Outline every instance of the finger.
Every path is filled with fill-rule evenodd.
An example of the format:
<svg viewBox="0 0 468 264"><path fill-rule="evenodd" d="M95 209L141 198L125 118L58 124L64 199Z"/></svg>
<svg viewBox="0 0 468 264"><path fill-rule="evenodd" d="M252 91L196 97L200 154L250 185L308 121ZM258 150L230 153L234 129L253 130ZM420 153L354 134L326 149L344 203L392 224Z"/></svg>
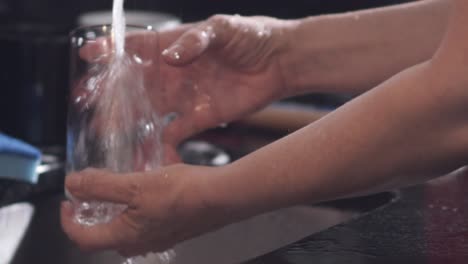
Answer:
<svg viewBox="0 0 468 264"><path fill-rule="evenodd" d="M91 63L99 63L104 64L109 62L113 56L114 48L114 43L112 37L98 37L96 40L88 40L86 44L79 50L79 55L81 59ZM136 30L138 31L133 31L126 34L125 48L127 52L138 54L141 57L145 57L145 51L152 51L152 54L157 54L158 47L157 32L153 31Z"/></svg>
<svg viewBox="0 0 468 264"><path fill-rule="evenodd" d="M233 28L232 18L225 15L216 15L205 21L207 22L200 23L185 33L168 48L164 50L162 54L165 61L172 66L184 66L192 62L201 56L204 52L210 48L219 48L228 44L234 32Z"/></svg>
<svg viewBox="0 0 468 264"><path fill-rule="evenodd" d="M165 166L173 164L180 163L181 161L181 159L174 146L170 144L164 144L164 158L163 165Z"/></svg>
<svg viewBox="0 0 468 264"><path fill-rule="evenodd" d="M66 187L73 197L83 201L103 201L129 205L135 200L135 197L139 195L141 191L136 176L120 175L102 170L88 169L78 173L74 173L67 177L66 182Z"/></svg>
<svg viewBox="0 0 468 264"><path fill-rule="evenodd" d="M160 44L164 49L168 47L178 38L183 34L199 23L186 23L173 28L165 29L158 32L159 34L160 40Z"/></svg>
<svg viewBox="0 0 468 264"><path fill-rule="evenodd" d="M176 145L188 138L211 127L215 127L219 124L218 120L223 120L217 116L216 110L210 109L210 111L206 111L206 113L197 112L195 111L191 113L186 113L180 116L166 126L164 129L163 141L168 144Z"/></svg>
<svg viewBox="0 0 468 264"><path fill-rule="evenodd" d="M172 44L169 48L165 49L162 53L164 60L169 64L173 66L183 66L189 64L195 60L203 54L212 44L215 39L215 35L214 28L209 22L205 22L198 25L194 27L186 32Z"/></svg>
<svg viewBox="0 0 468 264"><path fill-rule="evenodd" d="M172 146L176 146L177 145L185 139L195 133L194 129L189 125L193 122L189 122L191 117L193 118L193 116L183 116L176 119L172 122L167 125L164 129L163 141L167 144Z"/></svg>
<svg viewBox="0 0 468 264"><path fill-rule="evenodd" d="M169 65L176 66L183 66L189 64L195 60L208 48L209 44L209 39L205 33L197 28L191 30L186 33L179 39L167 49L164 50L162 54L164 59Z"/></svg>
<svg viewBox="0 0 468 264"><path fill-rule="evenodd" d="M88 62L103 63L108 62L111 56L113 49L111 38L105 37L101 37L93 41L89 41L79 50L79 54L80 58Z"/></svg>
<svg viewBox="0 0 468 264"><path fill-rule="evenodd" d="M64 231L71 240L77 243L82 250L89 251L112 249L119 248L123 245L135 240L135 235L132 229L128 228L121 219L121 217L116 218L108 224L97 225L92 227L82 225L74 221L74 212L71 203L67 201L62 203L61 210L61 223Z"/></svg>
<svg viewBox="0 0 468 264"><path fill-rule="evenodd" d="M168 41L173 41L190 27L193 25L189 24L185 24L173 29L162 31L160 32L144 30L137 30L126 33L126 49L131 51L138 52L139 56L143 51L146 51L142 53L160 54L159 43L165 47L169 45ZM108 63L112 55L114 49L113 45L114 45L111 37L100 37L95 40L89 40L79 51L80 58L88 62L101 63ZM161 34L161 39L157 38L159 34Z"/></svg>

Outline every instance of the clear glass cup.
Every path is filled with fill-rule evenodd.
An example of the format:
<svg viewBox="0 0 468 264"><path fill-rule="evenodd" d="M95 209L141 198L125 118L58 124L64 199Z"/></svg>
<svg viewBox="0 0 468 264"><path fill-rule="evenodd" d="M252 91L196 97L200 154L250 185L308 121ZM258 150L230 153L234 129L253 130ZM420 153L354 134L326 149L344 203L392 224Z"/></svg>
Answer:
<svg viewBox="0 0 468 264"><path fill-rule="evenodd" d="M127 26L125 55L119 58L114 51L112 26L107 25L80 28L71 33L71 86L67 127L67 174L84 170L88 168L106 169L120 175L130 172L154 170L159 167L163 159L163 149L161 143L163 120L153 106L154 91L161 91L159 63L160 58L158 33L150 27ZM86 202L76 200L68 194L75 206L75 219L78 223L90 226L110 221L124 210L126 206L102 202ZM158 254L159 262L166 263L171 259L171 253ZM135 259L126 261L128 263L136 263ZM145 263L141 257L139 263Z"/></svg>

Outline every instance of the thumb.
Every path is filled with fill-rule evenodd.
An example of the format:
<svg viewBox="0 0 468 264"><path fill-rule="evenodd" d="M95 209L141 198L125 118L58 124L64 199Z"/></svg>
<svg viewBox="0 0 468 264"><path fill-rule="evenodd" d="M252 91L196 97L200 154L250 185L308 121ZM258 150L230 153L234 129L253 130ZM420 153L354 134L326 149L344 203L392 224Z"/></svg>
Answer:
<svg viewBox="0 0 468 264"><path fill-rule="evenodd" d="M122 216L116 218L108 224L98 225L90 227L81 225L74 221L74 213L72 205L70 202L63 202L61 206L61 224L64 231L70 239L77 243L82 250L88 251L103 250L116 248L126 243L135 242L130 240L136 237L134 229L130 228L123 219Z"/></svg>
<svg viewBox="0 0 468 264"><path fill-rule="evenodd" d="M175 66L183 66L189 64L198 58L202 54L207 50L210 45L210 33L198 26L193 28L186 32L168 48L163 51L162 55L165 61L169 64Z"/></svg>
<svg viewBox="0 0 468 264"><path fill-rule="evenodd" d="M76 199L84 201L103 201L129 205L140 192L140 188L134 176L122 175L118 175L107 171L94 169L87 169L81 172L72 174L67 177L65 184L67 191Z"/></svg>
<svg viewBox="0 0 468 264"><path fill-rule="evenodd" d="M211 19L195 26L183 34L168 48L162 52L162 56L167 63L173 66L184 66L191 63L202 55L207 50L211 47L218 46L226 39L220 36L226 36L225 27L221 28L221 24L216 20Z"/></svg>

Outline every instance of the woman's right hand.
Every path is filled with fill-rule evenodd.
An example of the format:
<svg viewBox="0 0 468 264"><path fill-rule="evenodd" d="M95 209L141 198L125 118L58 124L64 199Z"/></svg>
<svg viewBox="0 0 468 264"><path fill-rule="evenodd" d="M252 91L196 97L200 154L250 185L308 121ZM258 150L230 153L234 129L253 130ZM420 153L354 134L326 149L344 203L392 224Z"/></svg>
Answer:
<svg viewBox="0 0 468 264"><path fill-rule="evenodd" d="M281 65L281 59L288 51L288 34L293 23L268 17L251 17L216 15L200 23L183 25L177 28L154 34L159 40L161 51L154 52L155 46L145 45L148 34L134 34L127 37L126 50L133 50L140 54L151 56L153 61L157 61L159 56L162 56L161 63L151 63L145 71L147 87L156 111L161 115L176 113L176 118L167 127L164 134L164 142L174 155L175 146L183 140L201 131L233 121L262 108L273 101L284 97L288 92ZM104 53L110 53L112 45L99 42L84 47L80 54L88 60L99 57ZM161 74L161 78L156 74L159 70Z"/></svg>
<svg viewBox="0 0 468 264"><path fill-rule="evenodd" d="M196 133L212 127L238 119L263 107L275 100L283 97L286 93L286 81L283 77L283 70L281 66L281 58L287 49L287 34L288 22L266 17L249 17L218 15L203 22L171 31L167 31L160 34L161 44L164 49L162 53L164 61L168 64L163 64L161 69L167 96L162 104L167 105L167 110L178 113L179 117L167 128L166 139L169 144L177 144L182 140ZM155 101L159 99L156 93Z"/></svg>

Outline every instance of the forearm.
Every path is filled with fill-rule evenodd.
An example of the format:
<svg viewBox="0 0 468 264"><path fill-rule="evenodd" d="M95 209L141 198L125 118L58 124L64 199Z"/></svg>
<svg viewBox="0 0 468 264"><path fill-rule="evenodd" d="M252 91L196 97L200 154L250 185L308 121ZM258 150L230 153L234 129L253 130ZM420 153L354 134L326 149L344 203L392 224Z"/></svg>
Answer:
<svg viewBox="0 0 468 264"><path fill-rule="evenodd" d="M310 92L330 92L355 94L363 92L375 86L401 70L427 60L433 55L443 36L449 15L449 6L451 1L437 0L430 0L382 8L334 15L327 15L308 18L291 23L290 29L286 31L288 42L284 55L280 61L288 87L288 95L293 95Z"/></svg>
<svg viewBox="0 0 468 264"><path fill-rule="evenodd" d="M452 98L453 94L447 95L443 93L444 87L436 87L432 85L430 64L424 63L406 71L319 121L230 165L225 176L213 180L211 187L217 192L212 196L224 207L240 211L236 214L247 216L261 212L297 204L316 202L403 186L441 175L464 164L468 147L467 140L462 137L468 132L464 119Z"/></svg>

